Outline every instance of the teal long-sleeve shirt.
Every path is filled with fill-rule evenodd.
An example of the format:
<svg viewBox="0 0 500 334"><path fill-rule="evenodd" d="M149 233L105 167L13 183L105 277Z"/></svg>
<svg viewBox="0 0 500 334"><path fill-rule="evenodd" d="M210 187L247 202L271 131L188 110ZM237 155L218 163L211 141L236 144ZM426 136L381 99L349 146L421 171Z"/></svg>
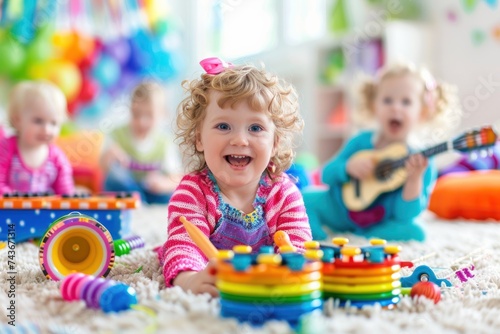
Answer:
<svg viewBox="0 0 500 334"><path fill-rule="evenodd" d="M403 186L397 189L380 195L364 212L371 217L375 216L369 212L373 212L378 207L376 216L379 223L388 220L407 221L412 220L427 208L430 192L432 191L437 175L437 171L431 158L423 177L423 187L420 196L413 200L407 201L403 199L402 192ZM322 181L329 186L329 193L340 206L341 217L348 220L352 223L359 225L359 223L353 220L355 216L360 216L360 214L352 215L346 207L342 199L342 185L350 180L346 170L347 162L351 156L361 150L374 150L374 137L375 133L372 131L364 131L355 136L346 143L339 153L328 162L325 166L322 173ZM380 210L380 206L384 209Z"/></svg>

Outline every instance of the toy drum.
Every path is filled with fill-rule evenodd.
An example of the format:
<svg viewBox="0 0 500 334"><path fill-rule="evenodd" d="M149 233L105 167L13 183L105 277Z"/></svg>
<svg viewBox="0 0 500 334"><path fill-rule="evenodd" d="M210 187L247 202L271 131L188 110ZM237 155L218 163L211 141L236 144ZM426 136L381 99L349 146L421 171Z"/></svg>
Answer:
<svg viewBox="0 0 500 334"><path fill-rule="evenodd" d="M39 251L39 260L41 268L45 276L54 280L59 280L71 274L76 272L99 277L104 277L108 275L114 263L115 258L115 254L112 236L105 227L95 219L77 212L73 212L58 219L51 224L45 234L41 239Z"/></svg>

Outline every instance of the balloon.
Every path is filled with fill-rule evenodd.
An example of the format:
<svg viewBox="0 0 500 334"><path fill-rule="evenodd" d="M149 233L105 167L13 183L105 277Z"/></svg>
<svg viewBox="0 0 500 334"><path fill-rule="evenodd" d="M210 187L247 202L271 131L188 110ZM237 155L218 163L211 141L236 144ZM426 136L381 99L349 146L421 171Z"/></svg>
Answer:
<svg viewBox="0 0 500 334"><path fill-rule="evenodd" d="M22 46L12 37L6 34L0 41L0 75L9 75L13 74L22 69L26 56L25 52Z"/></svg>
<svg viewBox="0 0 500 334"><path fill-rule="evenodd" d="M130 45L126 40L122 39L118 39L108 44L105 48L105 52L111 56L113 58L121 65L125 64L128 60L131 54Z"/></svg>
<svg viewBox="0 0 500 334"><path fill-rule="evenodd" d="M53 32L53 26L46 25L37 30L34 40L28 45L26 55L27 53L27 65L42 61L46 61L52 56L53 52L53 45L51 42L51 36Z"/></svg>
<svg viewBox="0 0 500 334"><path fill-rule="evenodd" d="M27 60L28 64L37 63L35 62L45 61L49 59L52 55L53 51L53 47L49 40L35 38L35 40L28 46L26 54L27 56Z"/></svg>
<svg viewBox="0 0 500 334"><path fill-rule="evenodd" d="M69 101L67 104L67 109L70 116L74 116L78 110L80 105L80 101L77 100L79 99L74 99L73 101Z"/></svg>
<svg viewBox="0 0 500 334"><path fill-rule="evenodd" d="M149 67L151 62L151 58L147 51L143 49L138 45L132 41L129 42L130 50L130 56L126 64L125 63L125 68L130 71L135 72L141 71L143 69Z"/></svg>
<svg viewBox="0 0 500 334"><path fill-rule="evenodd" d="M66 51L72 47L75 44L76 34L72 33L57 33L52 36L52 41L53 45L58 51L58 52L62 58L63 57Z"/></svg>
<svg viewBox="0 0 500 334"><path fill-rule="evenodd" d="M176 72L175 66L174 64L174 60L171 53L164 51L159 51L154 54L153 63L150 67L145 69L145 71L148 75L156 77L161 80L165 80L172 77Z"/></svg>
<svg viewBox="0 0 500 334"><path fill-rule="evenodd" d="M88 120L94 120L98 118L104 114L106 110L110 107L111 103L111 99L105 94L101 94L88 105L82 107L79 113L78 118Z"/></svg>
<svg viewBox="0 0 500 334"><path fill-rule="evenodd" d="M57 52L58 57L69 61L75 63L79 64L87 55L92 53L95 47L95 43L93 39L79 34L75 32L71 32L67 33L58 33L53 35L52 42Z"/></svg>
<svg viewBox="0 0 500 334"><path fill-rule="evenodd" d="M81 82L82 80L80 71L76 65L67 61L61 60L50 60L50 61L33 65L28 69L28 75L33 79L45 79L50 81L57 85L62 90L68 101L73 101L81 90Z"/></svg>
<svg viewBox="0 0 500 334"><path fill-rule="evenodd" d="M92 74L102 87L107 88L111 86L117 82L120 76L121 69L118 63L111 57L105 54L101 54L101 55L92 71Z"/></svg>
<svg viewBox="0 0 500 334"><path fill-rule="evenodd" d="M94 98L97 94L99 90L99 86L95 80L88 76L84 76L82 80L82 83L80 92L78 96L78 101L86 103L94 99Z"/></svg>
<svg viewBox="0 0 500 334"><path fill-rule="evenodd" d="M138 75L130 71L124 70L120 78L114 86L109 90L111 95L117 95L122 92L126 91L130 91L141 79L142 78Z"/></svg>

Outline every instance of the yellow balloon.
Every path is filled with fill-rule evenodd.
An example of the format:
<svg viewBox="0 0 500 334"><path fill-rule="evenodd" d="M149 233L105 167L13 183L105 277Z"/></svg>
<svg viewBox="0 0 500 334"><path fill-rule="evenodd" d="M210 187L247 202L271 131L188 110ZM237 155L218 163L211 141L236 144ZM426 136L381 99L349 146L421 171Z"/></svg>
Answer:
<svg viewBox="0 0 500 334"><path fill-rule="evenodd" d="M69 102L73 101L76 98L80 91L82 82L81 73L78 67L73 63L63 60L52 60L45 62L32 65L28 71L28 76L33 79L44 79L52 82L58 86L64 94Z"/></svg>

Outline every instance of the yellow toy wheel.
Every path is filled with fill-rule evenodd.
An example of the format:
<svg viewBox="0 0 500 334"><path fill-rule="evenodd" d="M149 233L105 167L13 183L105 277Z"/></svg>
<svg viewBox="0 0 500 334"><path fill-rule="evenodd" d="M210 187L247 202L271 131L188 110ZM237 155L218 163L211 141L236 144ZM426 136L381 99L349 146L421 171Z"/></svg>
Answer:
<svg viewBox="0 0 500 334"><path fill-rule="evenodd" d="M95 276L107 276L113 266L115 255L112 237L106 228L93 218L77 213L72 213L62 217L49 226L47 231L41 240L39 251L39 260L41 268L46 277L55 280L59 280L72 273L77 272Z"/></svg>

